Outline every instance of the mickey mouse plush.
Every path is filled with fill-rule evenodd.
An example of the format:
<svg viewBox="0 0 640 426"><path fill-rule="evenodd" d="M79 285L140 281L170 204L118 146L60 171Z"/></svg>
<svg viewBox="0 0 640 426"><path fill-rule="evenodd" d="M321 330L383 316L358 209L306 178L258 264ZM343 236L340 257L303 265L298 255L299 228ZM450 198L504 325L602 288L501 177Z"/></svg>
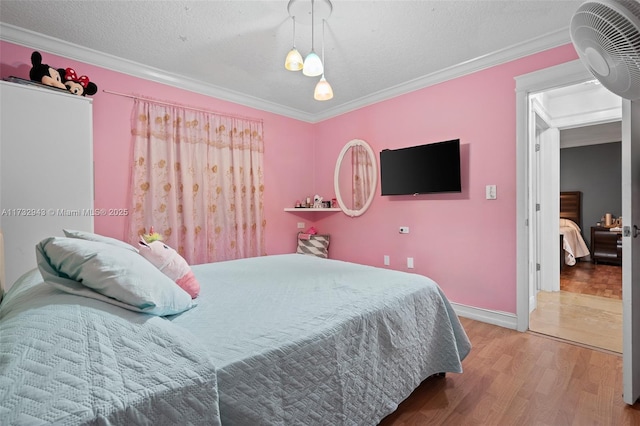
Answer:
<svg viewBox="0 0 640 426"><path fill-rule="evenodd" d="M63 89L67 89L61 78L59 71L47 64L42 64L42 55L36 51L32 53L31 58L32 67L29 74L31 80L47 85Z"/></svg>
<svg viewBox="0 0 640 426"><path fill-rule="evenodd" d="M94 83L89 81L89 79L86 75L78 76L75 70L71 68L64 69L58 69L58 71L66 88L72 93L79 96L94 95L97 91L97 85Z"/></svg>

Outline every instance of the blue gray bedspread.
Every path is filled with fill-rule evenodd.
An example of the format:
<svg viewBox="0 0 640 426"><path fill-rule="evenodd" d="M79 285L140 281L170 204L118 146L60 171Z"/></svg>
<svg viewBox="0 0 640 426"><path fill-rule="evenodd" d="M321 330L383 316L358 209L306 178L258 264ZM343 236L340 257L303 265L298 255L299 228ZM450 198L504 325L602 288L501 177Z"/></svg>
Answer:
<svg viewBox="0 0 640 426"><path fill-rule="evenodd" d="M38 425L42 424L73 425L95 424L106 425L219 425L216 371L205 349L191 336L162 318L133 312L97 300L66 294L43 282L38 270L33 270L13 286L0 307L0 425Z"/></svg>
<svg viewBox="0 0 640 426"><path fill-rule="evenodd" d="M197 306L175 317L157 317L130 311L101 301L60 292L44 282L37 271L30 272L12 287L0 306L0 425L64 424L147 425L374 425L396 408L428 376L442 372L462 373L462 361L472 347L452 308L437 284L424 276L296 254L247 259L192 266L202 287Z"/></svg>
<svg viewBox="0 0 640 426"><path fill-rule="evenodd" d="M462 372L461 361L470 350L470 343L453 310L440 289L433 281L423 276L310 256L293 254L248 259L194 266L193 270L201 284L199 306L175 318L173 323L184 327L199 337L208 350L217 369L222 423L232 425L374 425L391 412L428 376L442 372Z"/></svg>

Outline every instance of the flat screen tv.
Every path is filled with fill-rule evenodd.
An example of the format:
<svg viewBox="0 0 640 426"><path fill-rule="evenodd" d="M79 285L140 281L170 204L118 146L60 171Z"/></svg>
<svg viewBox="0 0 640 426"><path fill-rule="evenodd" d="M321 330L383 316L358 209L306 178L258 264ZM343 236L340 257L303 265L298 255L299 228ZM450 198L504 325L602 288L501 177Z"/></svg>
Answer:
<svg viewBox="0 0 640 426"><path fill-rule="evenodd" d="M460 153L460 144L459 139L446 141L392 150L387 149L380 152L381 186L381 195L385 196L392 195L411 195L450 192L461 192Z"/></svg>

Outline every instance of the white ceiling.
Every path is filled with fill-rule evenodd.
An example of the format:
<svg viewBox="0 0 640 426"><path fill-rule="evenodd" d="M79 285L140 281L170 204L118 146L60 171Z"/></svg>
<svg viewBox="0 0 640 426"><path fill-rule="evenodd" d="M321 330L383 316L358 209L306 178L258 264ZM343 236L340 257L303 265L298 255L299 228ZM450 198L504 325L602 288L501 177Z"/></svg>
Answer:
<svg viewBox="0 0 640 426"><path fill-rule="evenodd" d="M621 121L615 121L606 123L573 128L560 131L560 148L570 148L607 143L617 142L621 142L622 138L622 128Z"/></svg>
<svg viewBox="0 0 640 426"><path fill-rule="evenodd" d="M336 94L331 101L320 102L313 99L313 89L318 79L285 70L284 59L292 44L292 22L287 11L288 0L272 1L22 1L0 0L0 38L89 63L135 74L257 108L312 122L317 121L484 67L569 42L568 26L572 15L583 0L519 0L497 1L486 0L358 1L334 0L332 13L326 24L325 37L326 76ZM296 46L304 56L311 49L311 25L297 24ZM321 28L316 26L316 53L321 51Z"/></svg>
<svg viewBox="0 0 640 426"><path fill-rule="evenodd" d="M560 148L566 148L621 141L622 99L594 80L549 90L532 95L544 113L547 124L560 130Z"/></svg>

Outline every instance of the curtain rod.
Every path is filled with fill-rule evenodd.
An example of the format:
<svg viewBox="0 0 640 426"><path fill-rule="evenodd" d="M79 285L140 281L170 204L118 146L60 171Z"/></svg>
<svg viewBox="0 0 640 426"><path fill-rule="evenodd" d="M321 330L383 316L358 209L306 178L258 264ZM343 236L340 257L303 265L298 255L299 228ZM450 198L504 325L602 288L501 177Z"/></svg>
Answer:
<svg viewBox="0 0 640 426"><path fill-rule="evenodd" d="M261 119L250 117L235 115L197 108L187 106L174 103L160 101L149 98L122 93L107 90L103 89L102 91L105 93L135 99L142 100L162 105L173 106L182 108L194 111L220 115L223 116L233 118L237 118L260 122L263 125L263 120Z"/></svg>

